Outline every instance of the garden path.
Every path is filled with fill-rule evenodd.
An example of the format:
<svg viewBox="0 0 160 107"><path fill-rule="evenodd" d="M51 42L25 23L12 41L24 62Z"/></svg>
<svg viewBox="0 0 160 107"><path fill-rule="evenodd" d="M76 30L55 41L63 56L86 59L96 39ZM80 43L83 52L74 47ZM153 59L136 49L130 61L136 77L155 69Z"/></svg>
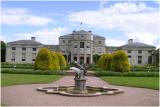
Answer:
<svg viewBox="0 0 160 107"><path fill-rule="evenodd" d="M38 87L51 86L57 86L61 85L69 86L74 85L74 76L64 76L64 77L57 81L53 83L49 84L35 84L23 85L19 85L3 87L1 89L1 98L2 104L8 105L11 106L158 106L159 104L159 95L158 90L147 89L141 88L128 87L120 86L116 86L110 85L105 82L99 78L95 77L87 76L87 85L98 86L105 86L113 88L119 88L124 90L125 92L120 94L112 95L105 95L94 97L71 97L58 95L52 94L45 94L44 92L36 91L37 86Z"/></svg>

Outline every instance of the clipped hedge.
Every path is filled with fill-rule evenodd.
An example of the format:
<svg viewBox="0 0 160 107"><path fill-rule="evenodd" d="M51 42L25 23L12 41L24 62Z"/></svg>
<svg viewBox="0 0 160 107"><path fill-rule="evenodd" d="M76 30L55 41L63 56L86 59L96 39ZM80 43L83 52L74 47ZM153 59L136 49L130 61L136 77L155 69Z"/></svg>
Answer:
<svg viewBox="0 0 160 107"><path fill-rule="evenodd" d="M14 64L10 64L6 65L1 65L1 68L14 68L15 65L16 65L16 68L22 68L29 69L33 69L34 68L33 65L28 65L30 66L27 65Z"/></svg>
<svg viewBox="0 0 160 107"><path fill-rule="evenodd" d="M66 67L67 63L66 60L61 52L55 52L55 53L58 57L60 67Z"/></svg>
<svg viewBox="0 0 160 107"><path fill-rule="evenodd" d="M96 71L96 76L125 76L138 77L159 77L159 73L157 72L122 72L124 73L119 72L105 71Z"/></svg>
<svg viewBox="0 0 160 107"><path fill-rule="evenodd" d="M36 56L36 60L34 64L34 69L36 70L40 69L38 70L59 70L59 66L56 54L55 54L48 49L46 48L41 48L38 53L37 58Z"/></svg>
<svg viewBox="0 0 160 107"><path fill-rule="evenodd" d="M64 70L55 70L54 72L49 70L40 70L26 69L21 69L7 68L2 68L1 71L1 73L5 73L18 74L34 74L47 75L65 75L66 73L66 71Z"/></svg>

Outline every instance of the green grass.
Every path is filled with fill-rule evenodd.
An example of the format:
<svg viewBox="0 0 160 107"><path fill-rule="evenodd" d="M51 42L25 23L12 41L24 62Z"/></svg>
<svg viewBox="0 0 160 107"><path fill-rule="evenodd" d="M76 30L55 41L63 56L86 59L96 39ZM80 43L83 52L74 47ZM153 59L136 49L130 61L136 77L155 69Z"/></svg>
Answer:
<svg viewBox="0 0 160 107"><path fill-rule="evenodd" d="M142 88L157 89L158 91L159 87L159 78L157 77L130 77L114 76L102 76L101 78L110 84L124 86L138 87Z"/></svg>
<svg viewBox="0 0 160 107"><path fill-rule="evenodd" d="M1 76L1 86L8 86L13 85L28 84L34 84L49 83L55 81L62 77L61 75L42 75L26 74L10 74L2 73Z"/></svg>

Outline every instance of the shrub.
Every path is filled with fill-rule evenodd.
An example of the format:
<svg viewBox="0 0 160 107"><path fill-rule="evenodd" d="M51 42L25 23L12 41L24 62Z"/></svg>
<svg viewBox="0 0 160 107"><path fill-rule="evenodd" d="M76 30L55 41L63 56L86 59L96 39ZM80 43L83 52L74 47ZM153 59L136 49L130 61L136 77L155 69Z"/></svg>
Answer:
<svg viewBox="0 0 160 107"><path fill-rule="evenodd" d="M57 57L58 55L59 65L62 67L66 67L67 64L65 59L62 53L58 52L56 52Z"/></svg>
<svg viewBox="0 0 160 107"><path fill-rule="evenodd" d="M105 60L104 58L105 62L105 70L111 70L112 57L112 54L105 54Z"/></svg>
<svg viewBox="0 0 160 107"><path fill-rule="evenodd" d="M115 71L122 72L126 72L130 71L130 67L128 62L128 58L124 51L118 51L113 54L112 65L112 70Z"/></svg>
<svg viewBox="0 0 160 107"><path fill-rule="evenodd" d="M60 66L58 57L56 53L55 52L51 52L52 58L52 64L53 70L60 70Z"/></svg>
<svg viewBox="0 0 160 107"><path fill-rule="evenodd" d="M97 67L103 68L104 69L106 64L105 63L105 54L101 55L101 56L98 61L97 63Z"/></svg>
<svg viewBox="0 0 160 107"><path fill-rule="evenodd" d="M53 63L52 55L49 49L45 48L41 48L38 53L37 58L36 56L36 60L34 64L34 69L35 69L38 70L36 69L45 70L54 70Z"/></svg>
<svg viewBox="0 0 160 107"><path fill-rule="evenodd" d="M97 63L100 57L100 55L96 54L95 55L94 53L93 58L94 63Z"/></svg>

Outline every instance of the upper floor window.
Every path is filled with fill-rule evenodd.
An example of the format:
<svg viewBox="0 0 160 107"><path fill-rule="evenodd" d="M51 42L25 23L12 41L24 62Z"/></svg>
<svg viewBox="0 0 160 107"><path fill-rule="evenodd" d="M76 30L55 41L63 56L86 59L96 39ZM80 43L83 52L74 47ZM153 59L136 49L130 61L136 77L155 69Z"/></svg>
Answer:
<svg viewBox="0 0 160 107"><path fill-rule="evenodd" d="M80 48L84 48L84 42L80 42Z"/></svg>
<svg viewBox="0 0 160 107"><path fill-rule="evenodd" d="M38 49L36 48L32 48L32 51L36 51Z"/></svg>
<svg viewBox="0 0 160 107"><path fill-rule="evenodd" d="M148 53L152 53L152 50L149 50Z"/></svg>
<svg viewBox="0 0 160 107"><path fill-rule="evenodd" d="M16 47L12 47L12 50L16 50Z"/></svg>
<svg viewBox="0 0 160 107"><path fill-rule="evenodd" d="M142 50L138 50L138 53L142 53Z"/></svg>
<svg viewBox="0 0 160 107"><path fill-rule="evenodd" d="M128 56L128 58L131 58L131 56Z"/></svg>
<svg viewBox="0 0 160 107"><path fill-rule="evenodd" d="M63 43L65 43L65 40L63 40Z"/></svg>
<svg viewBox="0 0 160 107"><path fill-rule="evenodd" d="M90 46L87 46L87 48L90 48Z"/></svg>
<svg viewBox="0 0 160 107"><path fill-rule="evenodd" d="M26 48L24 47L23 46L22 51L26 51Z"/></svg>
<svg viewBox="0 0 160 107"><path fill-rule="evenodd" d="M97 42L100 44L101 44L101 41Z"/></svg>
<svg viewBox="0 0 160 107"><path fill-rule="evenodd" d="M131 53L131 50L126 51L129 53Z"/></svg>

